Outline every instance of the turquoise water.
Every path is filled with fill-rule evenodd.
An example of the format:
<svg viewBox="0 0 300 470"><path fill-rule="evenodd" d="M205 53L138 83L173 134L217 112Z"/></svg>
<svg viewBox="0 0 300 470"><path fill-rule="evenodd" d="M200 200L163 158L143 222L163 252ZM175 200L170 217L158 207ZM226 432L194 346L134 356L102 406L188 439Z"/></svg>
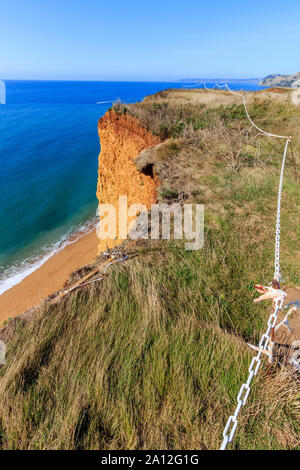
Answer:
<svg viewBox="0 0 300 470"><path fill-rule="evenodd" d="M98 156L100 149L97 127L98 120L118 97L125 102L134 102L142 99L147 95L163 89L186 86L182 83L136 82L50 82L28 81L6 81L6 105L0 105L0 220L1 224L0 241L0 294L20 281L39 266L55 252L70 242L70 235L75 233L79 236L91 228L95 222L97 204L96 195ZM256 89L261 88L254 82L233 82L232 89ZM211 87L215 83L211 82L206 86Z"/></svg>

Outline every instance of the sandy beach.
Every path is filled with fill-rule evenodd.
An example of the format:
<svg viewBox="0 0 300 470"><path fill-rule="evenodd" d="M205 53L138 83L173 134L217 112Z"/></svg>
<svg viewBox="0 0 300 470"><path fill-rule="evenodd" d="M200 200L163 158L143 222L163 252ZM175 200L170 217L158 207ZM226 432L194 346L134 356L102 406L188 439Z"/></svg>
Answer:
<svg viewBox="0 0 300 470"><path fill-rule="evenodd" d="M93 231L83 236L75 242L67 246L49 259L39 268L27 277L20 283L0 295L0 323L9 318L18 315L42 302L48 296L61 289L71 273L77 269L85 265L93 262L97 256L97 248L99 241L96 234L96 230Z"/></svg>

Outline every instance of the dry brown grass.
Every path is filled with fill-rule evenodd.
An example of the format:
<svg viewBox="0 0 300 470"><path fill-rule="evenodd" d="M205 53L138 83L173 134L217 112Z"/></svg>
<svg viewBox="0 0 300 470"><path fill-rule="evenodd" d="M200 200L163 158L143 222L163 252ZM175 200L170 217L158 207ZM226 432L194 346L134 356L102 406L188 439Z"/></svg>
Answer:
<svg viewBox="0 0 300 470"><path fill-rule="evenodd" d="M183 89L181 90L176 89L172 90L169 90L147 97L143 103L164 102L168 101L170 104L175 106L188 103L196 105L204 105L212 108L216 108L222 105L225 106L229 106L233 104L239 105L241 103L241 99L239 96L233 95L228 91L224 90L212 89L208 90L202 89L197 89L189 90ZM272 104L291 104L292 96L294 90L282 88L271 88L269 89L262 90L255 92L247 92L247 102L249 105L258 100L272 100Z"/></svg>

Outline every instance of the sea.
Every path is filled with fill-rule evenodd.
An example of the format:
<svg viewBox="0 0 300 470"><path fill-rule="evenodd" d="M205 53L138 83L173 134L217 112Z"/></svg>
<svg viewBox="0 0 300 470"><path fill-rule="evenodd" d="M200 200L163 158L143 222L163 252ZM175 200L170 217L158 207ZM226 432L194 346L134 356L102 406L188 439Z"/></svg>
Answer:
<svg viewBox="0 0 300 470"><path fill-rule="evenodd" d="M212 88L217 84L225 83L225 79L205 80L196 79L171 82L35 81L23 81L9 80L5 81L6 94L3 100L3 83L1 90L0 114L0 294L17 284L39 267L58 251L93 229L97 221L96 213L97 207L96 193L98 158L100 147L97 126L98 121L117 99L125 103L140 101L146 96L165 89L203 87ZM233 90L256 90L261 89L256 79L250 80L226 80Z"/></svg>

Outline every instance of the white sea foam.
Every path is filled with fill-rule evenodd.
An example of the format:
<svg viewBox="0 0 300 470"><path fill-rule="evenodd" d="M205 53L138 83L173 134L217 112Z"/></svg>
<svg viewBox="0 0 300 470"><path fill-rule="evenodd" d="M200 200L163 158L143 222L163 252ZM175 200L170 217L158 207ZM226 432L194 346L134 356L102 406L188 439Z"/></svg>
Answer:
<svg viewBox="0 0 300 470"><path fill-rule="evenodd" d="M28 276L39 268L54 255L65 248L68 245L70 245L76 242L81 238L95 229L99 219L95 219L79 226L78 228L64 237L58 242L47 246L42 249L43 253L34 257L28 258L17 264L6 269L0 276L0 295L21 282Z"/></svg>
<svg viewBox="0 0 300 470"><path fill-rule="evenodd" d="M95 103L97 104L104 104L113 103L112 99L111 101L99 101Z"/></svg>

